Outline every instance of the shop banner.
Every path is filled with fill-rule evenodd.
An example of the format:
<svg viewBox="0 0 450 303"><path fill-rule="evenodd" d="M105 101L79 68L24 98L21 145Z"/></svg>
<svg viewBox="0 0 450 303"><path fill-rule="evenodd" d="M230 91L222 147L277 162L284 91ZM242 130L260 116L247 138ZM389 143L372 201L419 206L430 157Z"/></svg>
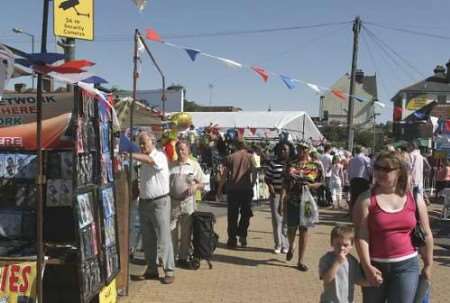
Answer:
<svg viewBox="0 0 450 303"><path fill-rule="evenodd" d="M1 261L0 262L0 303L12 303L31 302L35 302L36 298L36 262Z"/></svg>
<svg viewBox="0 0 450 303"><path fill-rule="evenodd" d="M21 125L36 121L36 110L37 102L36 93L5 93L0 101L0 128ZM45 120L65 113L69 113L73 112L74 97L73 93L43 93L42 114L42 119Z"/></svg>
<svg viewBox="0 0 450 303"><path fill-rule="evenodd" d="M116 303L117 301L117 294L116 279L113 279L110 284L101 289L100 293L99 294L99 303Z"/></svg>

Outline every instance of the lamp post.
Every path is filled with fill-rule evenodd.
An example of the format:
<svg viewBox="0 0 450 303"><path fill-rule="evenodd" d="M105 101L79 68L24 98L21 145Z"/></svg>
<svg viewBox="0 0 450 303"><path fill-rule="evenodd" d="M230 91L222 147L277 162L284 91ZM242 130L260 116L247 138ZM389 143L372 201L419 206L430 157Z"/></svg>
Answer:
<svg viewBox="0 0 450 303"><path fill-rule="evenodd" d="M24 29L18 28L12 28L12 30L14 33L27 35L27 36L31 37L32 49L32 53L34 53L35 49L34 47L35 43L34 35L23 30ZM34 74L32 74L32 89L34 89L34 78L35 78Z"/></svg>

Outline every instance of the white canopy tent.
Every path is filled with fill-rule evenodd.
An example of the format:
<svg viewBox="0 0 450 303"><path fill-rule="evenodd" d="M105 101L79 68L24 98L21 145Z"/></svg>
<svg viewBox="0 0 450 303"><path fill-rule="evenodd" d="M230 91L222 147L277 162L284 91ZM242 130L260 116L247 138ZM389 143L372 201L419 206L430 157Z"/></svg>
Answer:
<svg viewBox="0 0 450 303"><path fill-rule="evenodd" d="M243 111L239 112L191 112L194 127L201 128L212 125L216 125L220 130L224 131L230 128L235 128L243 130L245 138L251 139L262 138L272 139L277 137L283 131L287 131L291 135L293 140L302 140L310 142L318 142L323 140L323 136L318 129L308 114L302 111Z"/></svg>

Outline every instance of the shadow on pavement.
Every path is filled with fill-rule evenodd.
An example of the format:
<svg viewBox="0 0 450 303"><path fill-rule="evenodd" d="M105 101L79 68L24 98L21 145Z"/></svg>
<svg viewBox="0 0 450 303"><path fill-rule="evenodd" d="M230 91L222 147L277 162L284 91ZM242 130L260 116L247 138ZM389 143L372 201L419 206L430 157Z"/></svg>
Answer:
<svg viewBox="0 0 450 303"><path fill-rule="evenodd" d="M218 262L231 264L247 266L254 267L261 265L277 266L284 267L292 267L291 265L287 264L286 264L282 261L273 258L265 260L259 260L243 258L243 257L225 255L221 254L215 254L213 257L212 262Z"/></svg>
<svg viewBox="0 0 450 303"><path fill-rule="evenodd" d="M228 246L224 243L219 242L217 245L217 248L220 248L229 250L244 251L257 252L261 252L272 253L273 251L273 249L263 248L258 247L254 247L248 246L243 248L239 246L235 249L230 249L226 247Z"/></svg>

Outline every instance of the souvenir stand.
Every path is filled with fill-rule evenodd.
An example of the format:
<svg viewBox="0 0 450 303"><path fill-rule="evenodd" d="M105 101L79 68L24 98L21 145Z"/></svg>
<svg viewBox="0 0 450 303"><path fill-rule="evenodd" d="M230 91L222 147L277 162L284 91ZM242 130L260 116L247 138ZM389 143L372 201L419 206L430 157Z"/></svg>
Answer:
<svg viewBox="0 0 450 303"><path fill-rule="evenodd" d="M89 302L97 300L100 289L110 283L120 271L115 190L112 161L113 157L113 143L111 109L106 102L84 91L78 87L74 87L74 93L69 100L63 104L56 102L57 98L49 98L44 102L42 127L44 156L43 160L46 183L44 213L44 249L46 257L44 275L44 302ZM0 193L2 200L0 207L0 257L5 259L20 258L21 260L36 259L36 187L35 182L37 162L36 153L36 124L34 120L17 126L0 128L0 138L8 138L8 144L0 144ZM16 290L17 302L32 302L35 292L31 286L35 284L36 269L27 277L25 270L9 280L10 290ZM7 113L14 114L19 106L11 103L0 103L0 110L10 109ZM17 121L25 122L36 114L31 109L28 117L18 115ZM27 292L20 292L28 286L31 290Z"/></svg>

